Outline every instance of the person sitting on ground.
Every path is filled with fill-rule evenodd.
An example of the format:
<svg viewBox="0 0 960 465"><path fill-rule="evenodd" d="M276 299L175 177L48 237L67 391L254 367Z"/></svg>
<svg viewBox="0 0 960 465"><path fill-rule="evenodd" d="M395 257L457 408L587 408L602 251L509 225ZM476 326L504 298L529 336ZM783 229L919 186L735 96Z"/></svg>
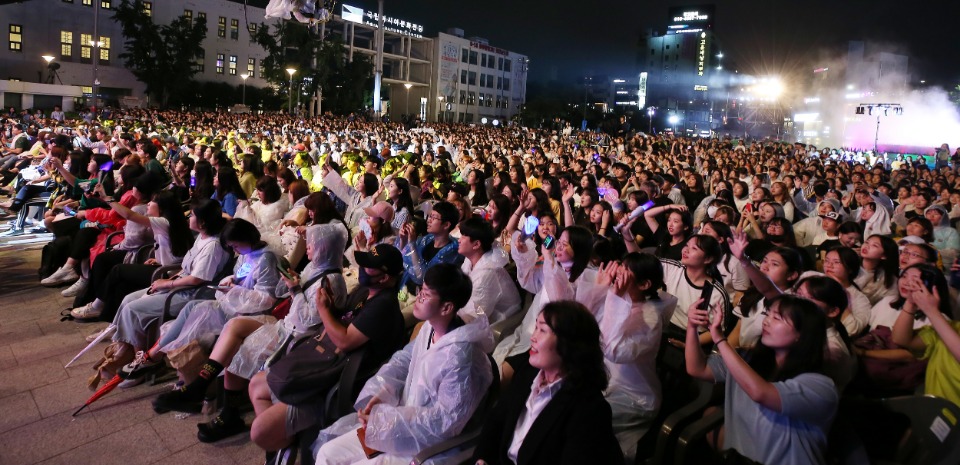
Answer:
<svg viewBox="0 0 960 465"><path fill-rule="evenodd" d="M521 355L510 359L513 363L513 380L484 425L473 458L478 465L506 465L518 463L537 465L557 464L568 465L589 463L606 464L623 464L624 460L613 431L611 408L602 395L609 381L604 365L600 329L592 314L580 303L568 300L547 303L537 317L536 328L531 336L529 356Z"/></svg>
<svg viewBox="0 0 960 465"><path fill-rule="evenodd" d="M414 307L414 315L425 323L413 341L392 357L362 389L355 404L359 412L342 418L323 431L314 446L317 464L367 463L364 446L384 453L377 463L408 463L418 452L459 434L476 411L494 381L493 370L487 354L493 347L493 338L485 317L466 324L457 314L470 298L472 287L470 279L453 264L439 264L428 269Z"/></svg>
<svg viewBox="0 0 960 465"><path fill-rule="evenodd" d="M405 334L396 293L396 285L403 270L401 255L392 245L380 244L366 252L357 252L356 258L362 270L363 284L347 297L345 307L335 307L331 290L321 287L317 292L317 310L322 321L324 334L340 353L348 353L362 347L366 350L359 372L368 372L384 363L401 344ZM256 415L251 428L251 439L267 451L276 451L288 446L297 433L315 424L324 414L322 406L310 403L291 405L281 402L272 391L267 381L266 372L259 372L250 380L249 393ZM318 369L326 368L318 364Z"/></svg>

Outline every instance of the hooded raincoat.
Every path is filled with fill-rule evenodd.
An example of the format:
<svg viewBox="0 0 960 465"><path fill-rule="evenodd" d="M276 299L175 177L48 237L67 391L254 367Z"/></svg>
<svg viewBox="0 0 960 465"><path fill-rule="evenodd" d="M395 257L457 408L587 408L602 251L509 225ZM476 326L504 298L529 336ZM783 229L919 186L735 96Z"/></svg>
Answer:
<svg viewBox="0 0 960 465"><path fill-rule="evenodd" d="M245 339L238 352L234 357L228 369L232 373L248 379L258 372L268 357L279 348L281 342L290 334L297 336L307 333L312 326L321 323L316 307L317 290L322 286L329 285L335 300L334 305L339 308L345 304L347 292L342 272L334 272L314 281L309 287L299 292L293 292L291 306L288 314L283 320L277 321L270 317L261 317L266 323ZM333 221L329 223L310 226L306 232L307 247L312 250L312 259L301 275L300 282L305 283L329 270L341 270L343 255L347 243L348 233L345 226L340 221ZM281 279L277 285L276 296L283 296L291 293Z"/></svg>
<svg viewBox="0 0 960 465"><path fill-rule="evenodd" d="M511 254L517 266L518 278L519 282L524 289L536 295L522 322L513 333L503 338L492 355L498 364L502 364L507 357L525 352L530 349L530 339L539 313L546 304L554 301L575 299L578 283L596 281L596 270L587 269L571 284L568 275L560 264L550 260L538 261L537 249L532 239L526 239L527 252L523 253L513 248Z"/></svg>
<svg viewBox="0 0 960 465"><path fill-rule="evenodd" d="M469 276L473 284L473 288L470 300L460 311L460 315L475 318L481 313L485 314L491 324L501 321L520 311L522 304L519 293L512 279L504 268L509 260L508 254L495 242L493 248L482 256L475 265L466 259L460 269Z"/></svg>
<svg viewBox="0 0 960 465"><path fill-rule="evenodd" d="M235 285L225 292L217 291L215 300L196 300L188 303L166 331L160 341L161 352L169 352L211 334L219 334L226 322L235 316L260 314L271 309L276 300L275 292L279 278L276 255L265 247L238 257L231 276L221 281L221 285L231 281Z"/></svg>
<svg viewBox="0 0 960 465"><path fill-rule="evenodd" d="M931 210L938 211L941 215L941 220L939 224L934 224L934 240L931 245L940 252L944 266L949 267L960 254L960 234L956 229L951 226L949 214L943 206L939 205L933 205L924 210L924 215Z"/></svg>
<svg viewBox="0 0 960 465"><path fill-rule="evenodd" d="M891 225L891 219L887 210L878 204L874 214L865 222L863 238L865 240L874 235L890 236L892 234ZM859 221L862 214L862 207L857 216L857 220Z"/></svg>
<svg viewBox="0 0 960 465"><path fill-rule="evenodd" d="M834 199L826 199L817 203L815 208L808 217L798 222L794 226L794 232L798 247L808 247L812 245L819 245L815 242L823 231L821 225L822 220L818 216L820 205L825 202L830 203L833 207L835 212L842 213L840 202Z"/></svg>
<svg viewBox="0 0 960 465"><path fill-rule="evenodd" d="M472 416L494 381L492 368L487 355L493 347L493 336L484 317L455 329L431 344L433 330L429 323L425 323L414 341L398 352L365 384L355 404L356 409L363 409L375 396L382 402L372 408L366 428L366 445L394 457L402 457L407 461L422 450L459 434ZM313 447L318 463L324 463L322 445L341 435L354 435L360 425L357 414L349 414L321 432Z"/></svg>

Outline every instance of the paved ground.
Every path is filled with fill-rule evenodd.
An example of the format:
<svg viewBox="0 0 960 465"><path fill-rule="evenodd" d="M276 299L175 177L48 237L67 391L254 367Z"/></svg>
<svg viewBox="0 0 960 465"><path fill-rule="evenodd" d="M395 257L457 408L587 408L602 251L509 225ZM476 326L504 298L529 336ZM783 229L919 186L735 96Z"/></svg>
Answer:
<svg viewBox="0 0 960 465"><path fill-rule="evenodd" d="M181 418L172 413L156 415L149 404L157 393L169 389L169 385L143 385L127 390L115 390L75 417L70 416L91 394L85 383L92 372L91 367L106 346L101 344L68 369L63 367L86 343L83 337L96 329L106 327L105 323L60 322L60 311L70 305L72 300L60 296L60 289L41 288L37 275L43 238L32 240L0 238L0 465L63 464L77 465L94 464L258 464L263 462L263 453L243 434L214 445L202 444L196 438L197 416Z"/></svg>

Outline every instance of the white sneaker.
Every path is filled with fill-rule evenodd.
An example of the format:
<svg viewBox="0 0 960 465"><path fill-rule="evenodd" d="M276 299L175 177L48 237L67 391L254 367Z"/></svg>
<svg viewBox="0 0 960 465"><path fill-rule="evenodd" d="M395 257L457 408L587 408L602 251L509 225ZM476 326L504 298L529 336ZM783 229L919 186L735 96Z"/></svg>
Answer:
<svg viewBox="0 0 960 465"><path fill-rule="evenodd" d="M92 302L83 306L72 309L70 313L73 318L80 320L94 319L99 317L101 313L101 310L94 307Z"/></svg>
<svg viewBox="0 0 960 465"><path fill-rule="evenodd" d="M44 286L54 287L66 283L73 282L79 279L80 277L73 268L66 265L64 265L48 277L40 281L40 284Z"/></svg>
<svg viewBox="0 0 960 465"><path fill-rule="evenodd" d="M117 387L121 389L126 389L131 388L142 384L145 380L144 376L139 378L131 379L127 379L119 383Z"/></svg>
<svg viewBox="0 0 960 465"><path fill-rule="evenodd" d="M162 366L160 361L149 359L146 351L138 351L134 361L120 368L117 373L121 378L126 379L142 378L148 372Z"/></svg>
<svg viewBox="0 0 960 465"><path fill-rule="evenodd" d="M76 282L62 291L61 292L62 297L74 297L86 290L89 281L81 276Z"/></svg>

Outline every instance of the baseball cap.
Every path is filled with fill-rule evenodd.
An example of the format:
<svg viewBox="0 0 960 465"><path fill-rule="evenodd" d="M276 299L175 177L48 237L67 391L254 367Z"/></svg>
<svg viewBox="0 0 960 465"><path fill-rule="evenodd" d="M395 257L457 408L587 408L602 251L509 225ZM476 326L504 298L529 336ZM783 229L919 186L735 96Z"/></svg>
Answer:
<svg viewBox="0 0 960 465"><path fill-rule="evenodd" d="M840 214L837 212L827 212L827 213L819 215L820 218L829 219L840 222Z"/></svg>
<svg viewBox="0 0 960 465"><path fill-rule="evenodd" d="M917 245L926 243L927 242L920 237L911 235L910 236L906 236L902 238L898 241L898 245L902 246L909 244L915 244Z"/></svg>
<svg viewBox="0 0 960 465"><path fill-rule="evenodd" d="M380 201L372 206L364 208L363 210L368 216L382 219L385 224L390 224L393 220L395 213L394 207L385 201Z"/></svg>
<svg viewBox="0 0 960 465"><path fill-rule="evenodd" d="M355 260L358 265L366 268L377 269L385 272L390 275L395 276L401 274L404 270L402 255L399 250L392 246L387 244L378 244L368 252L355 251Z"/></svg>

